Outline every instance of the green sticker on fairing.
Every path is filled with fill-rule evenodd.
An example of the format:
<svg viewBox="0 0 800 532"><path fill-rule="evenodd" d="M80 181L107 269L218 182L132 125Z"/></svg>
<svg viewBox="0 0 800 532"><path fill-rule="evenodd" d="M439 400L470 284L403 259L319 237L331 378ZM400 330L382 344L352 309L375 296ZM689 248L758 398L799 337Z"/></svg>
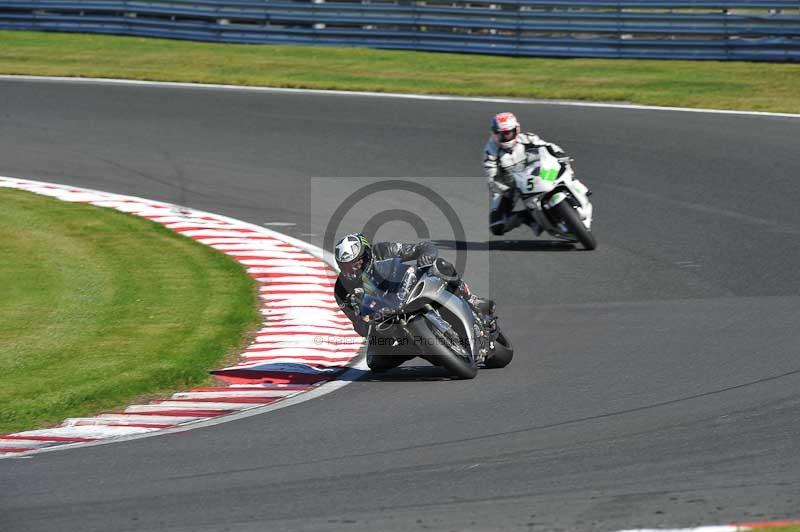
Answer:
<svg viewBox="0 0 800 532"><path fill-rule="evenodd" d="M565 193L561 192L560 192L553 194L547 203L549 207L553 207L562 201L567 197Z"/></svg>
<svg viewBox="0 0 800 532"><path fill-rule="evenodd" d="M542 169L539 176L541 180L548 181L553 181L557 179L559 171L556 167L551 169Z"/></svg>

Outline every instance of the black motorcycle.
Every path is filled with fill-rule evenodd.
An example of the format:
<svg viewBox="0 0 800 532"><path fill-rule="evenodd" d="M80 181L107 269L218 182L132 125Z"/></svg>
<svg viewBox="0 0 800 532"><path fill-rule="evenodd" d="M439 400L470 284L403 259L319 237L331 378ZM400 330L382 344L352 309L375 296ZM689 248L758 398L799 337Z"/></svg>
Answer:
<svg viewBox="0 0 800 532"><path fill-rule="evenodd" d="M370 324L367 364L374 372L385 371L417 356L446 369L454 376L465 379L475 378L478 367L497 368L506 366L513 357L513 348L497 326L493 317L480 315L462 298L448 291L449 277L441 272L439 259L430 266L422 268L405 264L399 258L375 261L369 272L365 274L363 295L360 306L360 316Z"/></svg>

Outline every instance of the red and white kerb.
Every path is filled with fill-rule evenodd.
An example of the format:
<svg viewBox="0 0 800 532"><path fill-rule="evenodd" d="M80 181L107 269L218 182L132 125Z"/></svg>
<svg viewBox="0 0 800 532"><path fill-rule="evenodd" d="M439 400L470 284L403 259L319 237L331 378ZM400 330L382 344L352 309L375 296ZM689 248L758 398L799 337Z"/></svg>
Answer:
<svg viewBox="0 0 800 532"><path fill-rule="evenodd" d="M211 371L221 381L219 386L197 388L173 394L169 399L129 406L122 411L83 418L69 418L58 427L0 435L0 458L28 454L47 448L142 434L190 424L269 405L309 391L335 378L351 364L363 345L363 339L354 332L351 323L339 309L333 297L333 286L337 273L323 258L322 250L265 228L225 217L160 202L61 185L4 177L0 177L0 187L20 189L66 201L79 202L115 209L149 219L229 255L246 267L248 274L257 281L261 302L262 323L254 342L244 350L237 365Z"/></svg>

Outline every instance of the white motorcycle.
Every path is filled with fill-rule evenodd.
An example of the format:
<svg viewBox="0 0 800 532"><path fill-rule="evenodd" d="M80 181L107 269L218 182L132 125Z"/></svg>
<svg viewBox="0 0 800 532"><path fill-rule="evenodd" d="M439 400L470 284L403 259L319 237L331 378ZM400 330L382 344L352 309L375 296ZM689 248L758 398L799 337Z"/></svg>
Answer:
<svg viewBox="0 0 800 532"><path fill-rule="evenodd" d="M590 194L588 188L575 177L570 163L572 159L568 157L557 157L546 147L538 147L539 157L531 163L519 165L511 172L516 184L515 199L520 198L525 208L521 211L514 211L519 215L532 227L538 236L543 230L555 237L571 242L580 242L586 250L593 250L597 244L591 229L593 208L588 198Z"/></svg>

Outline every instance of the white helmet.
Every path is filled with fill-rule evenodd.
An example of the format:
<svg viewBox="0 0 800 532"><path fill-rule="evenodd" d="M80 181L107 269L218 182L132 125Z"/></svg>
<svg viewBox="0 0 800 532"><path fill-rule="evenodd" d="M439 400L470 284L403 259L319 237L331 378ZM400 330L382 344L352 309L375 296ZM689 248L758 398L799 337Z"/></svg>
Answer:
<svg viewBox="0 0 800 532"><path fill-rule="evenodd" d="M509 112L505 112L497 114L493 117L491 127L493 138L496 144L502 148L508 150L514 147L517 141L517 137L520 132L520 125L515 115Z"/></svg>

